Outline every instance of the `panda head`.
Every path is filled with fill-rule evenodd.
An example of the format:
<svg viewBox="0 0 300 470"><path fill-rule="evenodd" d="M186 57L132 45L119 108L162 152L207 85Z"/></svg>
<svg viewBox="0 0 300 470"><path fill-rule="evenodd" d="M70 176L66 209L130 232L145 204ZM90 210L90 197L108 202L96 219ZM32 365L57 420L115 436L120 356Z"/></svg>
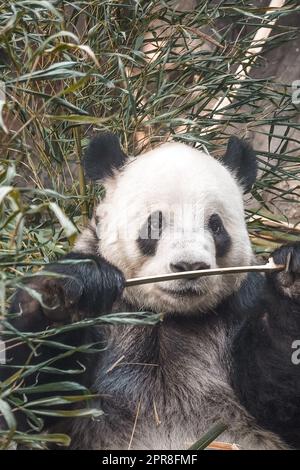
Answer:
<svg viewBox="0 0 300 470"><path fill-rule="evenodd" d="M95 220L99 242L99 254L123 271L126 278L155 275L181 271L231 266L247 265L252 262L252 251L244 219L243 192L249 191L256 178L257 167L255 154L248 144L234 136L229 139L226 153L221 162L207 154L181 143L167 143L136 158L127 158L121 149L117 138L109 134L97 136L90 144L85 157L85 170L88 177L103 182L106 191L104 200L95 209ZM186 279L142 285L125 289L124 296L134 307L162 312L207 312L240 287L245 275L218 275L194 280Z"/></svg>

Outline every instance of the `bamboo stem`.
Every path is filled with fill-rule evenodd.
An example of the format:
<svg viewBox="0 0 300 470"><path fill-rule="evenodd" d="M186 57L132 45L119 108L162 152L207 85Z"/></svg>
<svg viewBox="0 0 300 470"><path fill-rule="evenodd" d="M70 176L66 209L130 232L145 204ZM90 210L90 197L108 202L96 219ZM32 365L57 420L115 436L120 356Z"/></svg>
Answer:
<svg viewBox="0 0 300 470"><path fill-rule="evenodd" d="M83 225L86 225L88 221L88 204L86 198L86 188L85 177L82 163L82 159L81 136L81 131L79 126L74 128L75 145L76 149L78 169L79 183L80 195L83 199L81 206L81 210Z"/></svg>
<svg viewBox="0 0 300 470"><path fill-rule="evenodd" d="M125 287L130 287L138 285L181 279L187 278L192 279L200 277L217 275L232 274L244 273L251 272L271 272L280 271L285 269L285 265L276 265L271 257L267 264L261 265L247 266L229 267L223 268L209 269L190 271L171 273L160 275L151 276L127 279L125 283Z"/></svg>

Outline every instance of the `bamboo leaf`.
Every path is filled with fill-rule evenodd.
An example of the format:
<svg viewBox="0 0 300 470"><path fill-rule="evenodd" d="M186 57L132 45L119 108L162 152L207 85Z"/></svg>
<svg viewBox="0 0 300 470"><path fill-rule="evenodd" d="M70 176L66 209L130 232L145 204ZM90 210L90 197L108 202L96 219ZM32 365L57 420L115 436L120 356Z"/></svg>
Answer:
<svg viewBox="0 0 300 470"><path fill-rule="evenodd" d="M49 207L53 212L57 218L60 224L64 230L67 238L68 237L69 238L77 234L77 229L75 226L66 215L62 210L56 203L50 202Z"/></svg>
<svg viewBox="0 0 300 470"><path fill-rule="evenodd" d="M208 447L209 443L210 444L227 429L227 427L223 422L219 422L214 425L197 441L188 449L191 450L203 450Z"/></svg>

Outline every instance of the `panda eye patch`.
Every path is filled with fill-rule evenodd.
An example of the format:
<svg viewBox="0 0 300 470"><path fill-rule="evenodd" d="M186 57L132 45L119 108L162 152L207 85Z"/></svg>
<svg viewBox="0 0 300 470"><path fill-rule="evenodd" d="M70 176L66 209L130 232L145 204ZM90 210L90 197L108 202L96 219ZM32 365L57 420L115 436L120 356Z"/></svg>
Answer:
<svg viewBox="0 0 300 470"><path fill-rule="evenodd" d="M221 217L217 214L212 214L210 218L208 223L208 227L212 234L214 239L216 250L216 258L225 256L228 252L230 248L231 244L231 239L229 234L225 228L222 221Z"/></svg>
<svg viewBox="0 0 300 470"><path fill-rule="evenodd" d="M214 214L210 217L209 222L209 227L214 234L219 234L224 228L222 221L219 215L218 214Z"/></svg>

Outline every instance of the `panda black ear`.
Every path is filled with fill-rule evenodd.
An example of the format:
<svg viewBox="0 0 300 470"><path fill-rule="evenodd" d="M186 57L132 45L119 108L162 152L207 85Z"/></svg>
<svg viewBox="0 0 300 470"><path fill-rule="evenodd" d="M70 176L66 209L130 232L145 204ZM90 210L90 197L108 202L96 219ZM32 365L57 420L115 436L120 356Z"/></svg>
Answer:
<svg viewBox="0 0 300 470"><path fill-rule="evenodd" d="M257 175L257 164L256 155L254 151L250 145L245 141L236 137L237 136L231 136L229 139L225 155L222 160L223 164L232 172L233 172L238 179L244 189L245 194L250 191L256 179Z"/></svg>
<svg viewBox="0 0 300 470"><path fill-rule="evenodd" d="M119 139L116 135L109 133L104 133L98 135L91 140L87 148L83 161L84 168L86 176L93 180L100 180L113 175L113 171L123 166L127 157L120 147Z"/></svg>

